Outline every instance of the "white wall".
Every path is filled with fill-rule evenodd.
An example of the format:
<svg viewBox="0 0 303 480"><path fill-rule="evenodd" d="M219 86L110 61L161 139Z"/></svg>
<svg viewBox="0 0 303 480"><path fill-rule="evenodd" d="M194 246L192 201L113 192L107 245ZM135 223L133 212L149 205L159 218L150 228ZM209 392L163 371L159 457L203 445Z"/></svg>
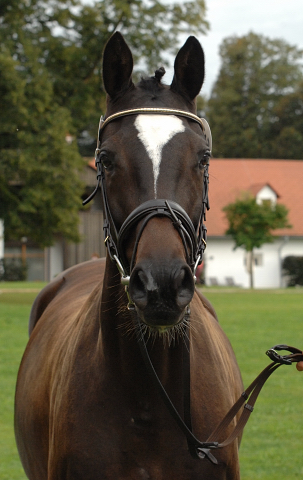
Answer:
<svg viewBox="0 0 303 480"><path fill-rule="evenodd" d="M240 248L233 250L234 243L233 240L226 237L209 237L207 243L204 260L205 270L206 284L210 285L210 278L215 278L220 285L226 285L226 277L232 277L236 284L242 287L248 287L249 278L244 266L245 250Z"/></svg>
<svg viewBox="0 0 303 480"><path fill-rule="evenodd" d="M262 256L262 265L258 266L254 266L254 284L255 288L279 288L281 285L281 274L280 265L279 250L282 242L278 240L271 244L265 244L259 249L255 249L253 253L260 253Z"/></svg>
<svg viewBox="0 0 303 480"><path fill-rule="evenodd" d="M205 274L207 286L211 284L210 279L215 277L220 285L227 285L226 277L232 277L236 285L249 289L250 284L249 276L245 264L246 251L242 248L238 248L233 251L234 245L233 240L227 237L208 237L207 247L205 253ZM282 278L281 264L284 258L289 255L294 255L303 256L303 237L282 237L276 239L272 244L265 244L259 249L254 250L255 255L261 254L263 264L254 266L254 284L255 288L277 288L285 286L285 279Z"/></svg>
<svg viewBox="0 0 303 480"><path fill-rule="evenodd" d="M61 272L64 270L63 251L63 241L56 241L54 245L46 249L46 254L47 260L46 265L45 280L50 281L54 278Z"/></svg>

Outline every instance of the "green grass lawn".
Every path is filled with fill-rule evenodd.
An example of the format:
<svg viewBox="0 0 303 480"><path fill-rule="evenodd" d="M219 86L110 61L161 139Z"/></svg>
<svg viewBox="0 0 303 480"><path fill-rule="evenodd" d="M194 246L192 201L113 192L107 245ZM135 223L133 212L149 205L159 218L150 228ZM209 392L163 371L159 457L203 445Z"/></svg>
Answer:
<svg viewBox="0 0 303 480"><path fill-rule="evenodd" d="M303 373L297 372L294 365L280 368L268 381L261 393L253 413L246 427L240 451L241 476L242 480L285 480L303 477L302 443L303 439ZM229 294L221 290L215 291L205 289L204 293L213 304L218 314L221 324L228 335L236 353L246 387L269 362L264 352L276 343L286 343L303 349L303 292L299 290L255 291L232 290ZM36 295L32 290L39 289L43 284L13 283L0 284L0 449L0 480L26 480L16 450L13 431L13 404L15 383L18 368L27 339L27 326L30 307ZM9 288L10 292L6 292L3 288ZM21 288L28 289L21 293Z"/></svg>
<svg viewBox="0 0 303 480"><path fill-rule="evenodd" d="M0 406L0 480L25 480L26 476L20 463L15 444L13 429L13 414L14 394L16 378L19 365L28 337L27 332L28 319L31 305L37 293L33 292L27 293L19 293L19 286L1 283L0 286L0 292L5 288L11 289L15 287L17 293L0 293ZM23 282L23 287L32 288L32 287Z"/></svg>
<svg viewBox="0 0 303 480"><path fill-rule="evenodd" d="M303 430L303 373L298 372L293 364L292 366L282 366L270 378L262 390L245 430L240 451L241 480L277 480L303 477L303 458L302 454ZM244 384L246 388L256 376L270 361L264 353L269 348L278 343L291 345L303 350L303 290L289 290L271 291L235 291L231 293L215 292L204 292L216 309L220 322L232 343L241 369Z"/></svg>
<svg viewBox="0 0 303 480"><path fill-rule="evenodd" d="M4 290L5 291L10 290L8 291L15 290L22 290L27 291L32 290L36 290L38 291L42 289L47 283L38 281L33 282L15 281L11 281L13 282L0 282L0 292Z"/></svg>

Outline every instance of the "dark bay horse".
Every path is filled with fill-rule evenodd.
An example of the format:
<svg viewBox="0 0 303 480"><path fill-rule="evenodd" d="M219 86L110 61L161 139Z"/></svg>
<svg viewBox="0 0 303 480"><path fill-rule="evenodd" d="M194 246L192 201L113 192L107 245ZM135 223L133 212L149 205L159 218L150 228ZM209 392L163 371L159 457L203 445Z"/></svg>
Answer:
<svg viewBox="0 0 303 480"><path fill-rule="evenodd" d="M15 405L15 430L18 449L26 474L30 480L158 480L239 479L238 440L215 452L217 463L190 454L184 433L169 411L147 369L137 340L144 337L148 354L160 381L177 411L183 416L184 394L189 377L184 374L184 360L190 351L190 407L193 432L199 440L205 441L242 392L241 377L231 345L220 327L212 306L195 288L194 277L195 268L202 261L204 197L210 147L210 134L205 123L196 118L195 100L204 81L204 53L195 37L189 38L176 57L173 82L169 87L161 83L163 70L157 70L154 77L143 79L135 86L132 81L133 58L121 34L114 33L104 51L103 76L107 99L106 120L101 122L96 157L99 180L102 184L105 218L105 229L108 252L106 260L90 261L76 266L62 273L39 294L32 308L30 322L30 338L21 363L17 383ZM233 423L226 428L225 436L232 430Z"/></svg>

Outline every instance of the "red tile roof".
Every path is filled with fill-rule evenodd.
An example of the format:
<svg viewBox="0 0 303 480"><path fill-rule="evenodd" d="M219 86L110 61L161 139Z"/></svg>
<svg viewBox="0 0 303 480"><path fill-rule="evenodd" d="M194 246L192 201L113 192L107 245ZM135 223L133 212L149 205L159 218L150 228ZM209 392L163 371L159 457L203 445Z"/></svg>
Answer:
<svg viewBox="0 0 303 480"><path fill-rule="evenodd" d="M278 235L303 236L303 161L295 160L242 159L211 159L209 168L210 178L209 192L210 204L210 210L207 214L207 219L206 224L209 236L223 236L227 228L227 223L222 208L236 199L242 192L247 191L256 194L257 186L261 188L267 184L275 191L278 196L278 202L283 204L289 209L288 219L293 228L289 229L277 230L274 233Z"/></svg>
<svg viewBox="0 0 303 480"><path fill-rule="evenodd" d="M303 160L244 159L211 159L209 168L210 178L209 192L210 204L210 210L207 214L206 224L209 236L223 236L227 228L227 223L222 208L236 199L243 191L249 191L255 195L260 191L263 186L268 185L277 194L278 202L283 204L289 209L288 219L293 228L274 231L276 235L303 236ZM93 158L89 163L90 167L95 169L95 162Z"/></svg>

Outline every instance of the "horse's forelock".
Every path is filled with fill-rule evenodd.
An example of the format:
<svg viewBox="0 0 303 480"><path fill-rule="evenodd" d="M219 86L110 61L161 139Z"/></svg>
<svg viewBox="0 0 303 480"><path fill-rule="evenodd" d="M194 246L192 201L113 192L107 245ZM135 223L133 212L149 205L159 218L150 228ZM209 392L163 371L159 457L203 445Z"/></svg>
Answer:
<svg viewBox="0 0 303 480"><path fill-rule="evenodd" d="M166 88L168 87L160 81L162 79L155 76L151 76L153 77L141 77L141 81L136 86L151 93L157 93L161 91Z"/></svg>

